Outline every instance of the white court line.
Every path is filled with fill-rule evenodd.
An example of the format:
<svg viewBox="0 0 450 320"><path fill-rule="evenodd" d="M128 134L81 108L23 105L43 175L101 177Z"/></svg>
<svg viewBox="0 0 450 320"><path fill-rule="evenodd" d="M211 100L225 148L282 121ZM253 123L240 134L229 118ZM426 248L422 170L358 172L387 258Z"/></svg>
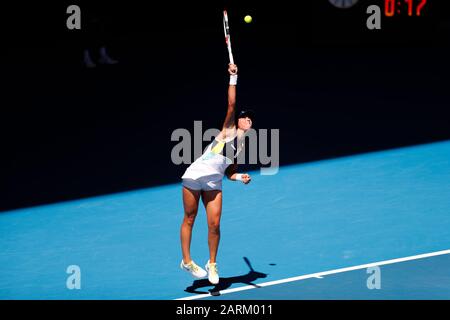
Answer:
<svg viewBox="0 0 450 320"><path fill-rule="evenodd" d="M327 271L294 277L279 280L256 284L259 287L265 287L285 283L297 281L312 278L319 278L328 275L346 272L361 269L384 265L397 263L414 260L436 256L450 254L450 249L446 250L429 253L406 257L376 262L361 265L350 267L343 268ZM257 287L250 285L241 287L219 291L220 295L253 289L256 289ZM191 300L200 299L213 296L210 294L200 294L181 298L174 300Z"/></svg>

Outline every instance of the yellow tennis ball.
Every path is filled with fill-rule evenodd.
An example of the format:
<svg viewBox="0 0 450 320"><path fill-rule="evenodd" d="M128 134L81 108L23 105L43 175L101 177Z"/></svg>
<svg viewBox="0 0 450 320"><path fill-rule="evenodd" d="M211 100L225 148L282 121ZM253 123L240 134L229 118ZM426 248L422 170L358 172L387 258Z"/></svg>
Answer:
<svg viewBox="0 0 450 320"><path fill-rule="evenodd" d="M246 15L244 19L245 22L247 23L251 23L252 21L252 17L250 15Z"/></svg>

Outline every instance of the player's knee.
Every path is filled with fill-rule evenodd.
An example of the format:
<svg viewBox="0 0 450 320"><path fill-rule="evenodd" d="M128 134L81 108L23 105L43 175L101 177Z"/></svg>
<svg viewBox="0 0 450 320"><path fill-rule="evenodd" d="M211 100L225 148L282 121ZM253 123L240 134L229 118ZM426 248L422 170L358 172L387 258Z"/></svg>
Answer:
<svg viewBox="0 0 450 320"><path fill-rule="evenodd" d="M221 233L220 232L220 222L218 221L212 221L208 223L208 226L209 232L217 234Z"/></svg>
<svg viewBox="0 0 450 320"><path fill-rule="evenodd" d="M193 210L194 211L185 212L184 222L188 225L191 226L194 224L197 213L196 209L195 211Z"/></svg>

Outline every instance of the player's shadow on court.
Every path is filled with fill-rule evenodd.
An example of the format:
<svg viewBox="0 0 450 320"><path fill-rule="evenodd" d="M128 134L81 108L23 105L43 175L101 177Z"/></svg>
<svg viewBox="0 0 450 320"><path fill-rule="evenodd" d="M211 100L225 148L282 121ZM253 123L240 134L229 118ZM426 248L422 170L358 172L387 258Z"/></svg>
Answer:
<svg viewBox="0 0 450 320"><path fill-rule="evenodd" d="M221 277L219 283L212 288L207 291L200 291L197 289L209 287L213 286L207 279L195 280L192 285L186 288L185 291L191 293L202 294L206 294L209 292L211 295L216 296L220 295L220 291L230 288L234 284L240 283L257 287L259 286L253 283L253 282L258 279L267 277L267 274L255 271L252 267L248 258L244 257L244 260L248 266L250 270L247 274L231 277Z"/></svg>

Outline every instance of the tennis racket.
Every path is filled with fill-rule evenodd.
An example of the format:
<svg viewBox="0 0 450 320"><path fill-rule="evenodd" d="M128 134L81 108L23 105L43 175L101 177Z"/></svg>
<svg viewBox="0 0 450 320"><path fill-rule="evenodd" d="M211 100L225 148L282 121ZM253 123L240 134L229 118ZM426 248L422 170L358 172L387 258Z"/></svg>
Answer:
<svg viewBox="0 0 450 320"><path fill-rule="evenodd" d="M223 12L223 24L224 28L225 40L227 47L229 56L229 60L231 64L234 64L234 60L231 47L230 31L229 26L227 11L225 9Z"/></svg>

